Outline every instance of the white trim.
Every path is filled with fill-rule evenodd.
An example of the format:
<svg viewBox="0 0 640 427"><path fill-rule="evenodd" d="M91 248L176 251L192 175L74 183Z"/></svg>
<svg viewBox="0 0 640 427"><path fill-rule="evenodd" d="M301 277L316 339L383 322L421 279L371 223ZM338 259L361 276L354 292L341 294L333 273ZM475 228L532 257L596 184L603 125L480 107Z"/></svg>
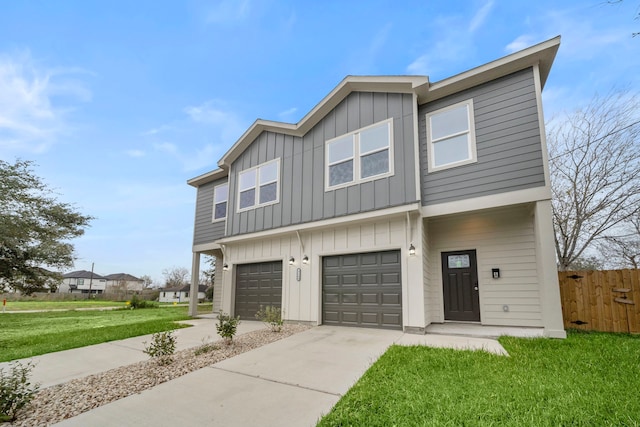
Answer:
<svg viewBox="0 0 640 427"><path fill-rule="evenodd" d="M224 244L233 243L246 240L257 239L283 234L294 233L297 231L312 230L341 225L347 225L351 222L366 220L376 220L387 216L402 215L407 211L419 211L420 208L418 203L406 205L356 214L307 223L265 230L258 232L239 235L216 240L217 245Z"/></svg>
<svg viewBox="0 0 640 427"><path fill-rule="evenodd" d="M214 187L213 198L213 202L212 223L220 222L225 221L228 215L229 207L229 183L225 182ZM226 207L225 216L220 218L215 218L216 205L222 203L222 201L216 203L216 192L218 188L223 186L227 186L227 198L223 201L226 203Z"/></svg>
<svg viewBox="0 0 640 427"><path fill-rule="evenodd" d="M539 125L540 133L543 168L546 185L550 185L550 172L548 150L546 135L542 98L542 88L540 80L540 71L539 66L537 63L533 68L534 83Z"/></svg>
<svg viewBox="0 0 640 427"><path fill-rule="evenodd" d="M280 158L274 159L246 169L238 172L237 185L237 197L236 212L239 213L255 209L261 207L279 203L281 177ZM265 183L260 182L260 168L275 162L276 162L277 166L276 180L269 181ZM260 187L276 182L276 199L265 203L260 203ZM254 188L254 204L250 206L243 208L240 207L241 192L246 191ZM242 190L240 186L241 175L250 172L255 170L255 179L254 186Z"/></svg>
<svg viewBox="0 0 640 427"><path fill-rule="evenodd" d="M416 200L421 200L422 198L421 187L422 189L422 181L420 161L420 152L419 129L418 99L418 96L414 92L413 96L413 138L415 178L416 192Z"/></svg>
<svg viewBox="0 0 640 427"><path fill-rule="evenodd" d="M428 171L429 173L477 162L477 153L475 131L475 124L473 99L470 99L427 113L425 117L426 121L427 150L428 156ZM431 134L431 119L435 116L462 107L466 107L468 124L468 130L463 132L451 133L434 141ZM433 145L449 139L453 137L463 135L467 135L467 145L468 155L465 159L445 164L440 166L436 166Z"/></svg>
<svg viewBox="0 0 640 427"><path fill-rule="evenodd" d="M359 184L394 175L394 150L393 117L386 119L325 141L324 145L325 165L324 169L325 179L325 192L332 191L337 189ZM388 149L389 170L386 172L374 175L365 178L361 178L361 161L362 157L374 153L383 151ZM364 153L360 151L360 134L364 131L377 127L381 127L386 124L388 131L388 144L386 148L375 149ZM331 163L329 161L328 148L330 144L339 140L350 136L352 137L353 151L353 157L347 158ZM353 160L353 180L343 183L330 186L330 180L329 167L338 164L348 161Z"/></svg>
<svg viewBox="0 0 640 427"><path fill-rule="evenodd" d="M502 193L497 194L432 205L422 206L421 213L423 217L432 217L459 213L512 205L551 199L551 191L549 186L528 189Z"/></svg>

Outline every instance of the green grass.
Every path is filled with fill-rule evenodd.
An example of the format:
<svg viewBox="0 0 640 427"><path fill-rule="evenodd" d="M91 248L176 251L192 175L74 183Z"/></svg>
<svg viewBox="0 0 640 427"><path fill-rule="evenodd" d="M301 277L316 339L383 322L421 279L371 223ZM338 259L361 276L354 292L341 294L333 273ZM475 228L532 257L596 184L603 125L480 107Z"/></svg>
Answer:
<svg viewBox="0 0 640 427"><path fill-rule="evenodd" d="M338 403L331 412L320 421L319 426L580 426L640 426L640 336L616 334L571 332L566 340L503 338L499 339L511 357L503 357L481 352L415 347L392 346L365 374Z"/></svg>
<svg viewBox="0 0 640 427"><path fill-rule="evenodd" d="M7 311L43 310L55 310L62 309L71 310L79 308L121 307L125 307L125 302L110 301L90 300L64 301L49 301L35 300L33 301L7 301L6 306Z"/></svg>
<svg viewBox="0 0 640 427"><path fill-rule="evenodd" d="M7 361L110 341L174 329L184 327L174 322L188 319L186 306L185 307L102 311L67 311L57 312L0 314L0 362Z"/></svg>

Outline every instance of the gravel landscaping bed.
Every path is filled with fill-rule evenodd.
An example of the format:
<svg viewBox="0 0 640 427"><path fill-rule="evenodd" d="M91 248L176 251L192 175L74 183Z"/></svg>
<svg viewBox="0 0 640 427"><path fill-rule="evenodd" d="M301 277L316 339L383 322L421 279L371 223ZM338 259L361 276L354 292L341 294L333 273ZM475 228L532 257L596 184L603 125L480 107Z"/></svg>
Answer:
<svg viewBox="0 0 640 427"><path fill-rule="evenodd" d="M16 427L47 426L133 394L139 393L152 387L231 357L300 332L309 328L308 325L284 325L281 332L276 332L266 329L251 332L237 336L231 345L226 345L220 341L181 351L175 353L172 364L162 366L152 360L137 363L71 381L41 390L37 394L29 407L25 408L11 425ZM207 345L209 351L204 350Z"/></svg>

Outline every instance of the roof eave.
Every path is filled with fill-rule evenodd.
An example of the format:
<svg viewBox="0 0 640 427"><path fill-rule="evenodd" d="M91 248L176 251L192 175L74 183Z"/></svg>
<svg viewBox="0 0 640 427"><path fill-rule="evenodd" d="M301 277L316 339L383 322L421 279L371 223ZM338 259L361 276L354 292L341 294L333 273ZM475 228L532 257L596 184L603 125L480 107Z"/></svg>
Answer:
<svg viewBox="0 0 640 427"><path fill-rule="evenodd" d="M424 76L347 76L326 96L296 124L285 123L258 119L252 125L225 154L218 163L219 168L228 169L233 161L264 131L271 131L300 137L304 135L345 98L351 93L356 91L379 92L413 93L414 88L428 83L428 77Z"/></svg>
<svg viewBox="0 0 640 427"><path fill-rule="evenodd" d="M557 36L541 43L503 57L467 71L431 84L426 84L416 89L419 104L423 104L496 79L533 66L538 65L540 70L541 86L545 84L560 44L561 37Z"/></svg>
<svg viewBox="0 0 640 427"><path fill-rule="evenodd" d="M214 170L198 176L188 180L186 183L196 188L202 185L228 176L228 170L220 168L215 170Z"/></svg>

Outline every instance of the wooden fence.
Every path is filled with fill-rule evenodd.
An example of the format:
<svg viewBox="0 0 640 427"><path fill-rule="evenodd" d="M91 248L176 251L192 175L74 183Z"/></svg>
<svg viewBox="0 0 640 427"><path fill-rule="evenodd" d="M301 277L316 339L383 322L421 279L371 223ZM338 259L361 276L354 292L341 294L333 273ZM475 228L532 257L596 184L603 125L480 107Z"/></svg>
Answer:
<svg viewBox="0 0 640 427"><path fill-rule="evenodd" d="M559 278L562 307L565 328L613 332L640 333L640 270L624 270L596 271L581 271L559 272Z"/></svg>

